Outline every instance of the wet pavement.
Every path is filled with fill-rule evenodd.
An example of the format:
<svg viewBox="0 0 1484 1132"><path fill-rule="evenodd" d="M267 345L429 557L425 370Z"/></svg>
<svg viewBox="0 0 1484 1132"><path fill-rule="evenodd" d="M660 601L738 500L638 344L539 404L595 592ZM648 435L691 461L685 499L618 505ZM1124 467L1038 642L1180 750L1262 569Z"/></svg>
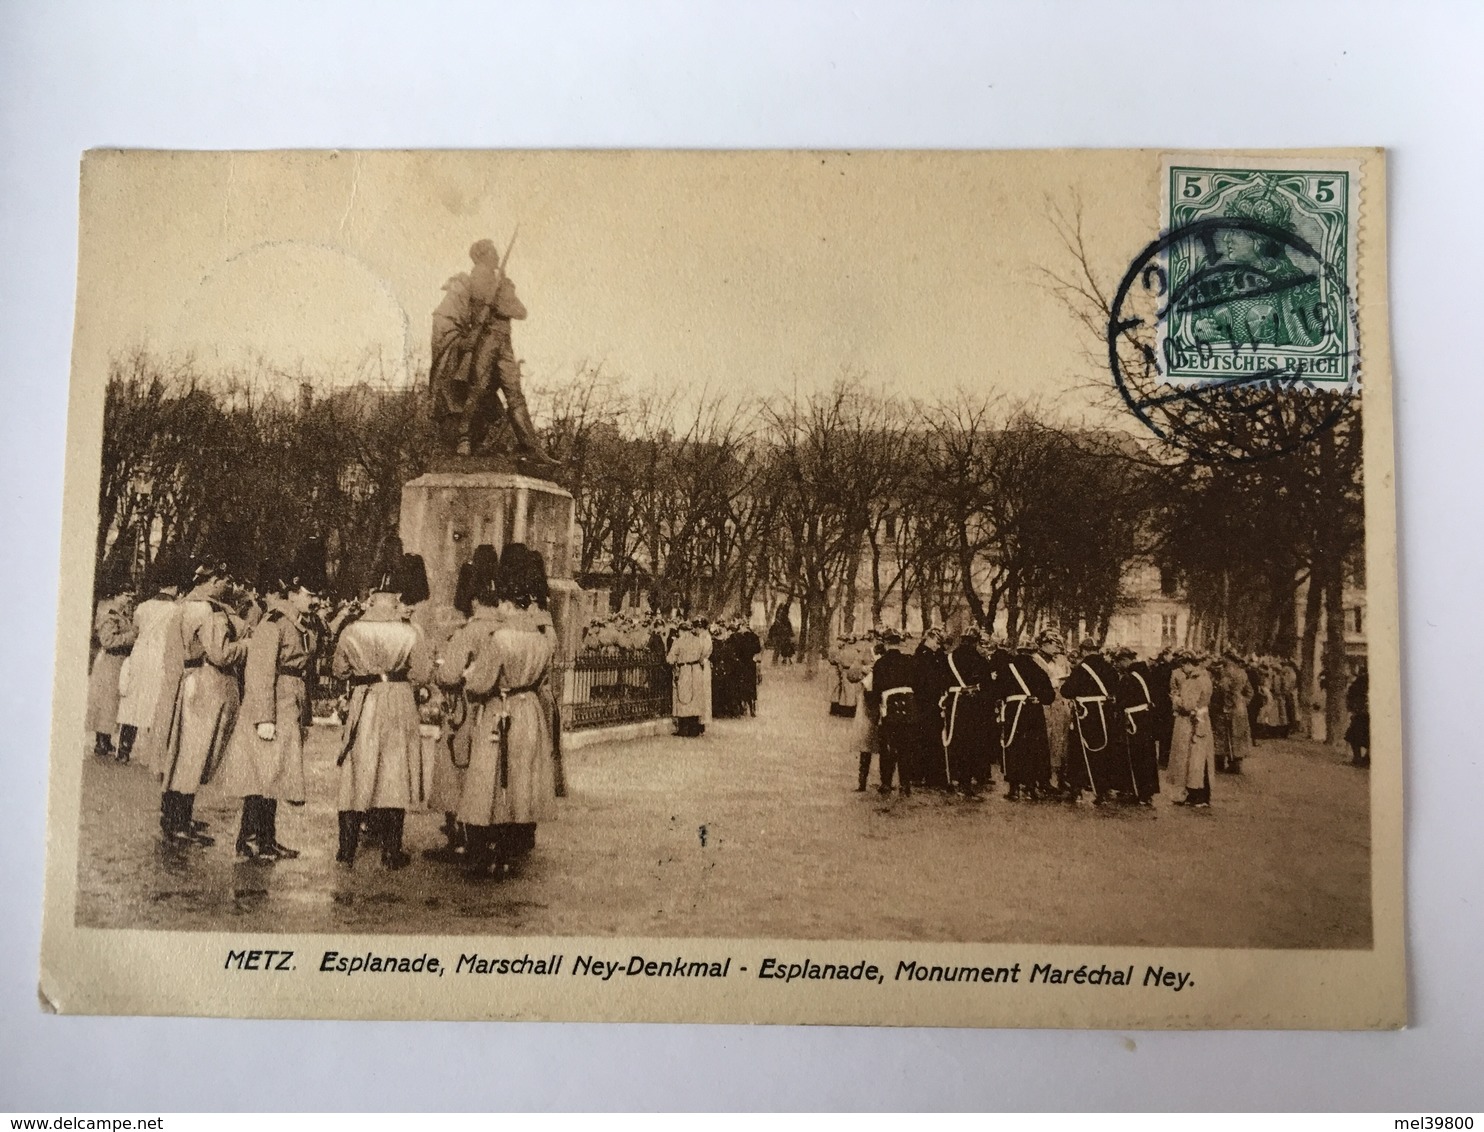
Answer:
<svg viewBox="0 0 1484 1132"><path fill-rule="evenodd" d="M419 859L400 873L384 871L375 852L364 852L352 871L335 865L335 728L315 727L308 742L309 804L279 809L279 838L304 855L274 864L235 862L236 805L202 794L196 816L210 821L217 845L183 852L163 850L158 839L158 784L144 769L97 762L79 745L84 762L78 918L80 925L181 930L702 937L850 938L1235 947L1367 947L1370 943L1368 778L1318 743L1263 742L1240 777L1218 776L1211 811L1175 809L1166 793L1153 811L965 800L922 792L904 800L856 793L850 721L827 715L825 681L806 682L800 669L767 669L757 719L716 720L702 739L660 737L586 747L567 756L568 793L520 875L499 883L466 881L456 868ZM412 853L441 844L441 814L411 813L405 824Z"/></svg>

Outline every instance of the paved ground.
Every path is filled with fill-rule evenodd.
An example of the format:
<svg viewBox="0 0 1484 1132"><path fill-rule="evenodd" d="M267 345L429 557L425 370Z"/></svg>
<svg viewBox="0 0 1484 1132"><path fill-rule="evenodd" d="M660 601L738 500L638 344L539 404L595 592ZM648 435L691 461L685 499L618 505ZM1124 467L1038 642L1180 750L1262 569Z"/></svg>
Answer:
<svg viewBox="0 0 1484 1132"><path fill-rule="evenodd" d="M1171 808L1167 794L1154 811L1101 811L924 796L888 801L853 792L856 756L849 748L851 723L826 715L822 683L806 683L799 670L769 669L757 719L716 722L702 740L659 738L589 747L568 756L569 793L558 821L544 826L524 875L501 884L470 884L451 869L419 860L401 873L385 873L371 854L348 873L334 865L333 729L315 728L310 747L312 803L298 811L281 806L280 839L305 851L296 862L235 864L230 847L237 814L228 806L197 804L221 841L182 860L157 848L157 788L147 772L85 759L79 923L192 930L840 938L1253 947L1367 947L1370 940L1368 778L1315 743L1264 743L1241 778L1219 777L1211 812ZM438 815L408 815L408 843L413 852L438 843Z"/></svg>

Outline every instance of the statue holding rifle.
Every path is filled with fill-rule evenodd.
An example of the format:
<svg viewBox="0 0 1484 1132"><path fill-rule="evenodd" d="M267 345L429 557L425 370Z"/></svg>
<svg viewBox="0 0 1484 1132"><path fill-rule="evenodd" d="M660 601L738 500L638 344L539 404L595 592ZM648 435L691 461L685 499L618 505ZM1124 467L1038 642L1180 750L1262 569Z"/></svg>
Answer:
<svg viewBox="0 0 1484 1132"><path fill-rule="evenodd" d="M470 248L471 270L455 275L444 284L445 295L433 313L431 383L434 424L445 450L464 456L487 451L489 435L503 417L508 419L521 461L542 474L561 466L542 451L522 393L520 368L512 346L511 322L525 318L527 313L505 268L514 244L513 234L503 258L491 240L481 239Z"/></svg>

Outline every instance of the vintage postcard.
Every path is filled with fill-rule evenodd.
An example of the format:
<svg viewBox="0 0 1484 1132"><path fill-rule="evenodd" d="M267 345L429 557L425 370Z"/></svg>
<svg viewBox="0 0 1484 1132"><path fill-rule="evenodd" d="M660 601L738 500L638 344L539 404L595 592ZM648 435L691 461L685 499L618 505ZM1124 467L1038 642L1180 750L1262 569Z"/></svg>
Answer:
<svg viewBox="0 0 1484 1132"><path fill-rule="evenodd" d="M357 1018L611 1020L1072 1027L1390 1028L1406 1024L1401 728L1384 156L1380 151L1144 152L93 152L83 158L40 996L55 1012Z"/></svg>

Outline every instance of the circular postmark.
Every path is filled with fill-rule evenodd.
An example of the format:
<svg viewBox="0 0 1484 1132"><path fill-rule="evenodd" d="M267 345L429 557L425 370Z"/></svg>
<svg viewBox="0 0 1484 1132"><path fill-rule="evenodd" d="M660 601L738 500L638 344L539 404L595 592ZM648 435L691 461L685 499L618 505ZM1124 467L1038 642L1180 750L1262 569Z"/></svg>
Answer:
<svg viewBox="0 0 1484 1132"><path fill-rule="evenodd" d="M1107 333L1108 358L1115 384L1129 409L1156 435L1198 457L1214 461L1255 462L1294 451L1338 424L1354 407L1358 361L1354 308L1341 267L1329 262L1303 237L1287 228L1244 217L1207 217L1177 228L1149 244L1127 269L1111 305Z"/></svg>

